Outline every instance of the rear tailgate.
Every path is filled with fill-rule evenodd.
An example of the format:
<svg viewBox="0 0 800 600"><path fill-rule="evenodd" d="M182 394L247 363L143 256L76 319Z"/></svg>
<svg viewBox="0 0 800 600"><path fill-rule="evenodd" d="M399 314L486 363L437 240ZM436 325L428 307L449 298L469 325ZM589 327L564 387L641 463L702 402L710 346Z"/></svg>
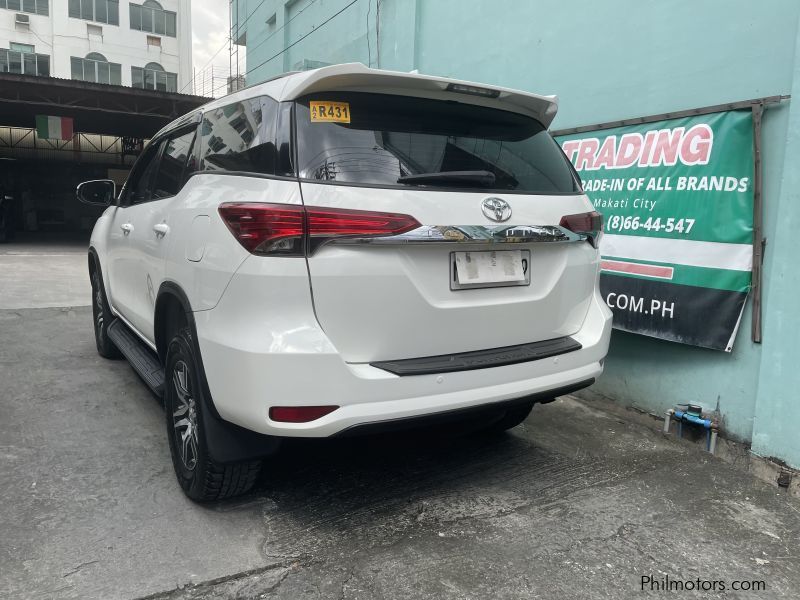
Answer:
<svg viewBox="0 0 800 600"><path fill-rule="evenodd" d="M579 330L589 307L598 268L597 252L585 241L561 242L473 243L436 236L437 241L412 243L410 235L396 240L381 240L374 243L332 243L321 246L308 260L315 309L319 323L347 362L374 362L496 348L567 336ZM446 226L469 224L456 230L469 233L477 227L497 227L482 214L481 205L485 195L413 190L382 190L377 196L372 189L302 183L303 198L307 206L362 208L375 211L402 211L440 232L457 229ZM523 250L529 254L530 285L461 289L452 289L454 252ZM557 225L564 214L586 212L588 203L584 197L512 196L503 196L512 208L515 225Z"/></svg>
<svg viewBox="0 0 800 600"><path fill-rule="evenodd" d="M362 92L316 92L295 101L295 116L298 164L303 202L310 215L316 208L382 212L411 215L422 227L399 236L364 239L339 238L319 246L312 244L308 264L317 320L346 361L356 363L395 360L491 349L564 337L580 330L596 284L599 257L593 245L557 228L563 216L592 211L592 206L580 190L568 161L539 121L520 114L459 101ZM484 286L464 286L464 264L485 259L509 266L512 281L499 281L496 270ZM482 256L471 253L488 251L513 254Z"/></svg>

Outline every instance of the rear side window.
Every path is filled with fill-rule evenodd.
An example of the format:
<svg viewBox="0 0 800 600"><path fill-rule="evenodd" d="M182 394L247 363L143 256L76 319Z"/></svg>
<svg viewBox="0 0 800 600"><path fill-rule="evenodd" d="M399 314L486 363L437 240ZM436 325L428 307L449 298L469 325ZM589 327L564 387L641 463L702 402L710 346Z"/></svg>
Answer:
<svg viewBox="0 0 800 600"><path fill-rule="evenodd" d="M271 98L265 96L230 104L205 113L201 126L201 159L200 170L246 172L266 174L275 174L276 152L275 132L278 103Z"/></svg>
<svg viewBox="0 0 800 600"><path fill-rule="evenodd" d="M320 181L368 184L384 186L419 185L415 182L397 182L403 176L467 171L492 173L493 183L438 180L423 184L457 188L479 185L481 190L513 191L534 194L566 194L579 193L577 181L565 156L545 128L535 119L507 111L453 102L400 96L354 92L314 94L296 102L299 174L301 178ZM313 120L310 106L313 102L315 109Z"/></svg>

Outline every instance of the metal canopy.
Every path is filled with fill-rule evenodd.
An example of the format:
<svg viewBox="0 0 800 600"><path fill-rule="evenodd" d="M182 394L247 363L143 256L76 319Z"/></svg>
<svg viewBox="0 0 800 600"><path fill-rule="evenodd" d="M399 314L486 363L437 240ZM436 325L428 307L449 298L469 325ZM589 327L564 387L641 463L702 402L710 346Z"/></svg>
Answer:
<svg viewBox="0 0 800 600"><path fill-rule="evenodd" d="M174 93L46 77L5 73L0 73L0 125L34 128L36 115L73 117L75 132L149 138L171 121L211 100L203 97Z"/></svg>

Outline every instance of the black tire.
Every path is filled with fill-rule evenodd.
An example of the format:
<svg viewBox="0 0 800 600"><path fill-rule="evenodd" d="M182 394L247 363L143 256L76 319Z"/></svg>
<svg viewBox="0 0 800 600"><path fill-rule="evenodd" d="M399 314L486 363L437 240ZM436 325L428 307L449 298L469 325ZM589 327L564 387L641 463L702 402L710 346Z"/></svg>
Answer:
<svg viewBox="0 0 800 600"><path fill-rule="evenodd" d="M533 403L526 403L508 408L502 416L488 425L484 430L487 434L499 434L515 427L522 423L530 414L533 407Z"/></svg>
<svg viewBox="0 0 800 600"><path fill-rule="evenodd" d="M92 298L93 316L95 339L98 353L105 358L112 359L121 358L120 352L108 335L108 328L114 318L110 311L101 276L99 266L95 266L91 274Z"/></svg>
<svg viewBox="0 0 800 600"><path fill-rule="evenodd" d="M190 328L184 327L175 333L168 347L166 358L164 399L168 440L174 468L179 484L188 497L197 502L208 502L232 497L248 492L255 484L261 468L261 460L253 460L219 465L211 458L203 426L205 404L198 374L198 362L194 354Z"/></svg>

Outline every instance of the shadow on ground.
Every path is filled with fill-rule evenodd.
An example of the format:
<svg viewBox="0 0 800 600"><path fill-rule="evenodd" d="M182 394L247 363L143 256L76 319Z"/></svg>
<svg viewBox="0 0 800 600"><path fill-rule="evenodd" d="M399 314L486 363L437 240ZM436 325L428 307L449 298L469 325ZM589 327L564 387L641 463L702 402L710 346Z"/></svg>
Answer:
<svg viewBox="0 0 800 600"><path fill-rule="evenodd" d="M728 598L794 598L800 582L800 507L785 495L696 449L570 398L536 408L529 420L509 434L493 437L435 432L323 441L291 441L268 462L255 492L241 499L200 507L184 498L172 474L162 408L124 361L104 361L95 353L89 308L0 311L0 474L5 484L0 490L0 597L6 598L606 598L621 599L642 597L641 578L724 581ZM729 590L734 580L763 581L767 591L746 594ZM720 598L720 593L699 592L690 597Z"/></svg>

